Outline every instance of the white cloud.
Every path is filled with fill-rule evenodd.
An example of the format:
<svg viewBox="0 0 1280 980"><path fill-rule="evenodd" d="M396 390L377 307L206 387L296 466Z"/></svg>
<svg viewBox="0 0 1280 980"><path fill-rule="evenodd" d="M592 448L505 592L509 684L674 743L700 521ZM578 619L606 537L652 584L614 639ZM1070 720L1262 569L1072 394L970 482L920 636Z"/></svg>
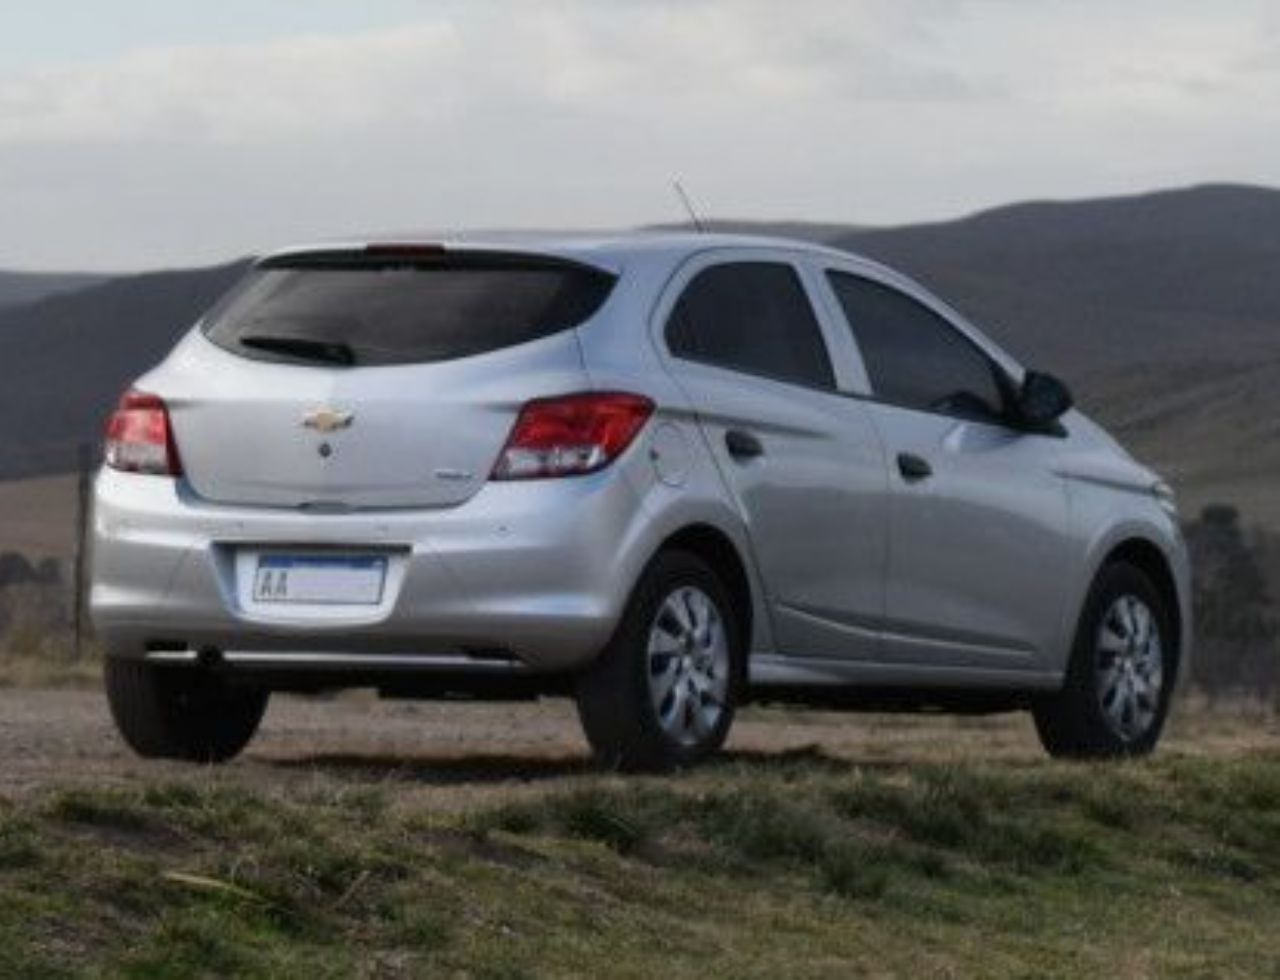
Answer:
<svg viewBox="0 0 1280 980"><path fill-rule="evenodd" d="M972 0L615 0L477 1L431 7L409 26L347 35L305 34L253 44L139 48L107 61L43 65L0 77L0 264L123 266L214 258L295 238L382 226L527 224L598 225L668 218L676 213L667 180L682 173L706 210L729 214L881 221L924 217L1028 195L1079 194L1190 179L1280 178L1280 151L1268 121L1280 89L1278 20L1262 2L1225 3Z"/></svg>
<svg viewBox="0 0 1280 980"><path fill-rule="evenodd" d="M116 142L153 136L229 141L286 139L310 134L327 127L336 129L395 119L412 97L414 111L440 102L441 89L413 94L416 80L446 78L462 56L459 38L448 23L436 23L350 39L308 36L256 46L143 50L104 64L45 69L0 83L0 141L12 143L59 140Z"/></svg>
<svg viewBox="0 0 1280 980"><path fill-rule="evenodd" d="M579 1L508 6L499 17L492 5L482 5L486 15L438 17L414 26L348 37L303 36L256 45L142 49L106 63L48 67L0 81L0 141L123 140L158 134L208 140L282 139L341 128L430 120L510 101L599 111L678 107L679 102L741 109L757 101L769 103L852 96L863 100L950 99L967 87L962 77L930 64L917 64L885 43L899 18L884 14L891 7L877 3L858 8L828 0L792 8L780 3L592 4Z"/></svg>

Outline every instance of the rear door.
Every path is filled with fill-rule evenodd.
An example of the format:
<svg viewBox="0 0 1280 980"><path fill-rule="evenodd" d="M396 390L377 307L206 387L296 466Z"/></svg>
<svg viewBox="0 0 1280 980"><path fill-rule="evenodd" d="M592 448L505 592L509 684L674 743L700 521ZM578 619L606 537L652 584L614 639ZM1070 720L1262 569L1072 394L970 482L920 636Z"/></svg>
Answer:
<svg viewBox="0 0 1280 980"><path fill-rule="evenodd" d="M1063 441L1054 435L1029 433L1012 426L1007 403L1011 391L1007 373L966 332L923 297L869 273L833 268L825 276L860 350L873 395L868 404L889 456L892 501L889 511L889 553L884 648L885 659L906 664L995 669L1034 669L1054 646L1063 612L1062 572L1070 565L1066 487L1053 469Z"/></svg>
<svg viewBox="0 0 1280 980"><path fill-rule="evenodd" d="M785 252L755 249L705 252L681 268L658 310L659 340L667 366L696 409L708 447L743 515L767 593L779 652L794 656L875 659L884 600L883 577L886 558L886 471L883 451L864 404L841 393L848 380L842 358L833 358L828 346L831 330L814 311L809 270Z"/></svg>
<svg viewBox="0 0 1280 980"><path fill-rule="evenodd" d="M444 507L464 502L483 485L523 402L534 397L581 389L587 384L573 327L594 315L607 300L614 278L605 272L542 257L477 253L448 254L438 251L306 255L266 262L213 311L154 377L169 405L187 479L200 497L220 503L275 506Z"/></svg>

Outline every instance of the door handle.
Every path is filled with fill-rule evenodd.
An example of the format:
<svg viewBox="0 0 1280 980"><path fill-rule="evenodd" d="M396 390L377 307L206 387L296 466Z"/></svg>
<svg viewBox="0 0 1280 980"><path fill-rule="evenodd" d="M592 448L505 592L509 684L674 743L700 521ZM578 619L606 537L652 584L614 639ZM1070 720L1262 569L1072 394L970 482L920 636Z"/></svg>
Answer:
<svg viewBox="0 0 1280 980"><path fill-rule="evenodd" d="M752 434L743 430L733 429L725 433L725 443L730 456L737 460L745 460L761 456L764 452L764 448L760 440Z"/></svg>
<svg viewBox="0 0 1280 980"><path fill-rule="evenodd" d="M903 452L897 455L897 463L900 474L907 482L916 482L930 477L934 471L928 461L915 454Z"/></svg>

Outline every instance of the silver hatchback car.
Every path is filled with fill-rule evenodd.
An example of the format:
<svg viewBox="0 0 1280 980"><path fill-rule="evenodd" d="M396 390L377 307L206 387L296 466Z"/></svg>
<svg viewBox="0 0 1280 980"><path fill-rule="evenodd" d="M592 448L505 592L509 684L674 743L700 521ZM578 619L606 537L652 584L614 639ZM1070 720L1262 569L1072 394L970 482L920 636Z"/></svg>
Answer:
<svg viewBox="0 0 1280 980"><path fill-rule="evenodd" d="M691 763L718 749L746 698L875 709L1032 710L1044 746L1055 755L1139 754L1153 749L1189 652L1188 565L1169 488L1076 410L1060 381L1024 369L948 306L899 274L842 251L767 239L672 233L595 239L360 243L291 249L267 257L122 399L109 424L94 516L92 614L107 654L106 691L124 739L141 755L217 761L233 757L256 732L271 691L371 686L390 696L507 698L572 693L595 755L610 767L658 769Z"/></svg>

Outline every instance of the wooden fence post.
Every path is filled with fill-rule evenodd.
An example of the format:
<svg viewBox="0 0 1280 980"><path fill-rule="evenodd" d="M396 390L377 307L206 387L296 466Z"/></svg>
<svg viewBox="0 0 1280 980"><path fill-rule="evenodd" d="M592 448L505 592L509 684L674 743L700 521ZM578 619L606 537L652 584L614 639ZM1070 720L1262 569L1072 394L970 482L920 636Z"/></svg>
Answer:
<svg viewBox="0 0 1280 980"><path fill-rule="evenodd" d="M84 645L87 575L87 560L91 480L93 457L92 446L83 443L78 446L77 457L77 485L75 527L75 544L73 568L73 615L74 653L77 661L84 656Z"/></svg>

